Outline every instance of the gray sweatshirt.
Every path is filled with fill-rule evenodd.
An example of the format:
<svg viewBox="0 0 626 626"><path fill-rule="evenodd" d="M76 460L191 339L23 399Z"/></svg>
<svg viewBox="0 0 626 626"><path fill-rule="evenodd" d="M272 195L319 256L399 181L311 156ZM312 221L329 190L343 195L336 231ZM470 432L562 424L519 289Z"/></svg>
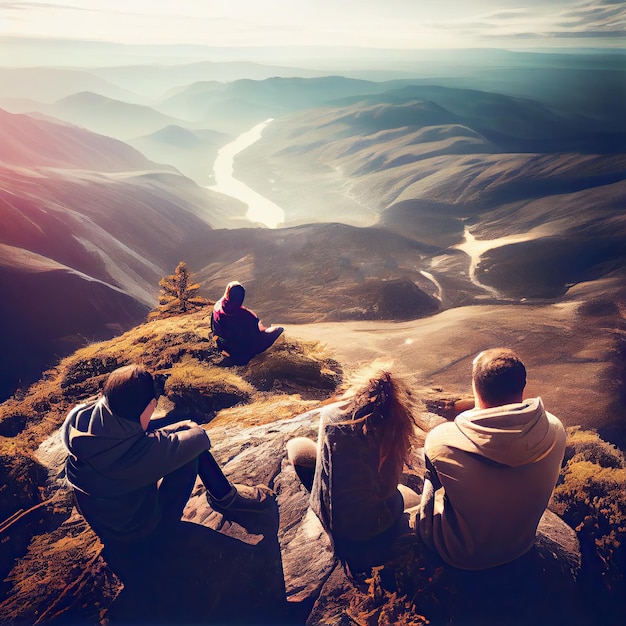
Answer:
<svg viewBox="0 0 626 626"><path fill-rule="evenodd" d="M66 464L67 479L74 489L79 508L90 525L104 540L111 539L126 541L145 536L156 527L160 519L157 484L158 480L196 458L201 452L210 448L210 441L204 429L182 422L150 432L144 431L141 424L118 416L111 412L104 397L99 400L76 406L68 415L62 427L62 437L69 454Z"/></svg>

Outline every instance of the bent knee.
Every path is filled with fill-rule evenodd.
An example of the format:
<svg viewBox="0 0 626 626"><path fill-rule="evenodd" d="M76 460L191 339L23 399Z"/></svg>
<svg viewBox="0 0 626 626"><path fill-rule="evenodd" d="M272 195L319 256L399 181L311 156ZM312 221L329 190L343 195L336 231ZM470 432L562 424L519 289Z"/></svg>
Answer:
<svg viewBox="0 0 626 626"><path fill-rule="evenodd" d="M315 442L308 438L304 437L297 437L288 441L286 445L287 457L292 464L307 467L315 467L317 455L317 446Z"/></svg>

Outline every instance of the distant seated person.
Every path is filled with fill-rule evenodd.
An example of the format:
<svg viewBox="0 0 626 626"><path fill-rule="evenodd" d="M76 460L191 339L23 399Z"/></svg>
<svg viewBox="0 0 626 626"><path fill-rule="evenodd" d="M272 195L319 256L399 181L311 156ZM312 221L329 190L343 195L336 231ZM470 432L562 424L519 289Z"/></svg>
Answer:
<svg viewBox="0 0 626 626"><path fill-rule="evenodd" d="M117 369L109 375L104 385L102 397L77 406L69 412L62 428L62 439L69 453L66 463L66 476L74 492L77 508L108 549L124 552L141 545L159 546L170 534L173 526L180 521L198 474L206 488L209 505L226 518L245 524L238 519L247 514L264 514L273 503L274 493L264 485L253 487L231 484L225 476L209 451L211 444L206 431L195 422L187 420L154 429L149 427L159 394L153 375L141 365L129 365Z"/></svg>
<svg viewBox="0 0 626 626"><path fill-rule="evenodd" d="M245 289L238 281L232 281L227 286L223 297L215 303L211 318L211 328L217 339L218 348L227 354L229 362L235 365L245 365L255 356L263 352L273 345L283 331L283 327L264 327L255 313L243 305L245 294Z"/></svg>
<svg viewBox="0 0 626 626"><path fill-rule="evenodd" d="M386 372L379 372L361 385L348 391L348 397L322 407L320 414L319 433L317 442L301 436L287 441L287 456L310 495L310 506L317 515L333 542L336 555L357 571L382 562L393 539L396 525L400 521L405 508L417 506L420 500L419 496L408 487L399 484L404 464L410 453L415 437L415 424L406 387Z"/></svg>
<svg viewBox="0 0 626 626"><path fill-rule="evenodd" d="M440 424L428 433L425 443L426 474L420 509L419 532L426 544L436 551L445 562L457 568L468 570L488 569L513 561L530 550L534 544L536 531L557 481L565 450L565 432L560 420L545 410L541 398L522 399L526 381L526 369L519 357L510 349L498 348L483 351L474 359L472 372L475 408L462 412L451 422Z"/></svg>

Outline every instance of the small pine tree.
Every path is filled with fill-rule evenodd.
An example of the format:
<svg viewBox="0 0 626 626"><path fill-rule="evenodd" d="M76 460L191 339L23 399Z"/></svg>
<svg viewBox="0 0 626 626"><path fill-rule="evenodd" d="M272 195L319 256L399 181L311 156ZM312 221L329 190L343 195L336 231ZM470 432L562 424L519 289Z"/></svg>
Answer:
<svg viewBox="0 0 626 626"><path fill-rule="evenodd" d="M159 282L161 290L159 297L159 305L149 315L149 319L163 318L183 314L197 310L212 303L209 300L197 295L200 285L191 281L191 275L184 261L180 261L176 268L174 274L163 277Z"/></svg>

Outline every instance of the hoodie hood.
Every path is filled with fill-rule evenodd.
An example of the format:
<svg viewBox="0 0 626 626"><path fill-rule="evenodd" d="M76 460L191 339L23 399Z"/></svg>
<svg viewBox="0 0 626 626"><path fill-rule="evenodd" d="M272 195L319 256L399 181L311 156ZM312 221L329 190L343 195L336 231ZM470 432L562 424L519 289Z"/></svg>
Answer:
<svg viewBox="0 0 626 626"><path fill-rule="evenodd" d="M223 297L215 303L211 317L212 329L215 334L229 341L242 341L246 343L250 340L250 336L258 334L258 330L264 330L256 314L242 304L245 296L245 290L241 284L235 281L229 284Z"/></svg>
<svg viewBox="0 0 626 626"><path fill-rule="evenodd" d="M142 462L146 455L150 442L141 424L121 417L111 412L104 397L99 400L75 407L68 415L62 429L62 439L70 454L66 468L68 481L75 487L87 494L103 493L116 494L130 491L153 480L153 473L150 466Z"/></svg>
<svg viewBox="0 0 626 626"><path fill-rule="evenodd" d="M122 457L133 444L146 434L140 423L123 418L111 412L105 398L103 397L98 400L77 406L69 413L63 426L63 441L66 447L72 455L81 461L87 462L95 468L102 464L108 466L118 458Z"/></svg>
<svg viewBox="0 0 626 626"><path fill-rule="evenodd" d="M231 281L226 288L223 297L219 300L215 309L227 314L235 313L242 307L245 296L245 288L237 281Z"/></svg>
<svg viewBox="0 0 626 626"><path fill-rule="evenodd" d="M558 441L556 424L549 420L540 397L518 403L486 409L474 409L461 413L455 420L455 424L463 436L454 444L460 449L480 455L498 463L515 467L535 462L545 457L551 451Z"/></svg>

